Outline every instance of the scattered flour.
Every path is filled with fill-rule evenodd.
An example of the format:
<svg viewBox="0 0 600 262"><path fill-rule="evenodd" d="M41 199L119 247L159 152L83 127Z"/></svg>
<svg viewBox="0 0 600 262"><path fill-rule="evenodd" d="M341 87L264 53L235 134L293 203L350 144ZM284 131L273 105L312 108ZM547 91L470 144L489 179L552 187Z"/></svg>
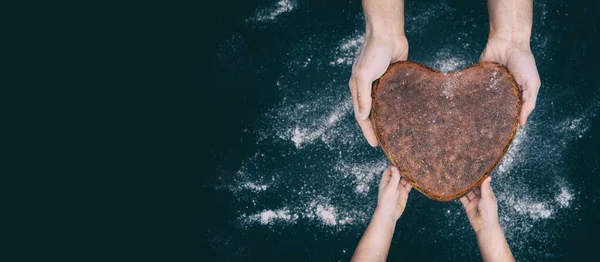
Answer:
<svg viewBox="0 0 600 262"><path fill-rule="evenodd" d="M238 200L243 206L240 217L242 224L249 225L255 224L284 226L293 224L300 219L315 222L327 227L338 228L368 222L376 197L373 187L377 187L378 178L388 164L387 160L378 153L367 150L362 134L352 115L352 106L344 79L333 78L333 83L316 83L320 92L309 92L299 96L289 94L283 97L282 103L265 115L261 138L257 143L259 152L243 163L234 180L238 184L230 187L243 198ZM519 129L507 153L494 173L493 186L499 201L502 222L508 237L515 241L517 235L537 229L537 222L561 216L561 210L572 208L575 203L572 189L561 178L562 169L556 163L572 140L579 138L589 130L591 118L597 106L576 117L566 119L549 128L536 118L530 119L527 126ZM438 53L441 58L434 63L439 71L456 71L466 64L466 60L450 55L448 50ZM351 37L343 41L338 51L349 51L341 57L352 57L360 46L361 37ZM299 89L299 81L282 77L275 84L282 92ZM538 188L530 182L541 178L553 181L558 186ZM273 190L283 189L290 194L272 196ZM531 169L534 164L534 174L520 175L524 168ZM297 57L297 61L314 61L316 57ZM271 195L267 205L260 195ZM273 145L280 145L281 149L273 151ZM284 208L273 209L273 205L280 205ZM459 220L459 215L450 217ZM447 90L450 97L452 90Z"/></svg>
<svg viewBox="0 0 600 262"><path fill-rule="evenodd" d="M331 65L352 65L355 58L357 56L364 41L364 33L360 34L358 32L355 36L342 40L340 45L334 52L334 59L328 63Z"/></svg>
<svg viewBox="0 0 600 262"><path fill-rule="evenodd" d="M318 41L297 43L291 48L299 51L291 55L288 69L318 71L329 76L326 83L312 83L308 86L302 81L306 76L295 71L282 75L275 84L278 92L282 93L282 102L263 115L256 130L250 132L258 135L256 153L241 163L239 170L230 172L231 180L224 180L235 197L234 205L239 214L239 223L246 226L291 226L301 220L334 229L362 226L368 223L376 202L376 190L370 190L377 186L378 178L388 162L381 152L368 147L352 115L352 105L346 84L348 75L346 66L351 65L362 44L364 35L357 33L341 40L339 46L331 51L332 57L320 58L311 54L318 49ZM530 254L542 249L530 245L534 240L548 245L553 240L540 237L545 232L568 226L568 218L578 206L577 189L568 183L565 169L562 164L565 152L574 141L586 135L591 127L591 122L599 108L598 103L582 112L574 109L570 115L558 122L551 122L557 117L543 105L548 101L538 100L536 111L525 126L519 129L506 155L493 174L492 186L499 202L500 220L515 254ZM464 51L444 49L423 63L443 72L457 71L470 63ZM431 20L454 11L442 1L425 12L407 17L407 33L419 33ZM296 6L295 1L279 1L271 8L260 10L251 20L255 22L274 22L281 14L292 11ZM465 219L460 204L453 204L445 211L446 217L438 222L446 226L463 223ZM533 38L532 45L539 47L541 38ZM325 67L309 66L321 64L334 65ZM550 225L543 221L554 221ZM238 39L232 43L242 42Z"/></svg>
<svg viewBox="0 0 600 262"><path fill-rule="evenodd" d="M510 194L507 198L498 199L503 201L507 207L512 208L520 215L526 215L534 221L541 219L549 218L553 215L553 210L548 203L544 202L538 202L531 200L526 196L521 196L517 197Z"/></svg>
<svg viewBox="0 0 600 262"><path fill-rule="evenodd" d="M297 148L302 148L305 144L309 144L322 137L326 132L334 127L342 118L351 113L352 106L351 101L347 99L331 107L328 114L319 116L314 116L315 110L319 109L323 110L323 105L316 105L312 102L308 104L298 104L294 106L297 109L290 113L295 114L294 125L286 128L278 132L279 138L292 141Z"/></svg>
<svg viewBox="0 0 600 262"><path fill-rule="evenodd" d="M467 64L466 60L461 59L456 57L453 57L443 58L443 55L440 59L435 61L434 67L439 71L445 73L456 71L466 66Z"/></svg>
<svg viewBox="0 0 600 262"><path fill-rule="evenodd" d="M347 161L341 161L335 166L335 170L342 174L346 176L354 176L355 180L355 192L360 193L364 195L368 193L370 189L373 180L377 178L378 181L383 172L388 165L387 159L383 158L378 161L363 163L351 163Z"/></svg>
<svg viewBox="0 0 600 262"><path fill-rule="evenodd" d="M252 17L248 19L248 21L255 22L274 22L282 14L292 11L297 5L295 1L289 0L280 0L271 6L271 7L258 10L256 14Z"/></svg>
<svg viewBox="0 0 600 262"><path fill-rule="evenodd" d="M521 150L521 144L527 137L527 129L522 127L518 129L518 130L507 152L502 160L498 166L495 173L496 176L501 176L509 172L511 168L515 166L515 161L519 161L519 155Z"/></svg>
<svg viewBox="0 0 600 262"><path fill-rule="evenodd" d="M337 218L336 212L334 207L330 206L317 205L316 208L316 213L319 218L327 225L335 225L338 223Z"/></svg>
<svg viewBox="0 0 600 262"><path fill-rule="evenodd" d="M464 52L461 52L461 50L457 50L445 48L436 53L434 61L428 61L428 64L432 64L433 68L441 72L446 73L450 72L457 71L468 65L468 61L465 56Z"/></svg>
<svg viewBox="0 0 600 262"><path fill-rule="evenodd" d="M486 91L495 90L497 89L498 82L499 78L497 76L498 71L496 70L495 70L490 78L490 84L487 88L486 86Z"/></svg>
<svg viewBox="0 0 600 262"><path fill-rule="evenodd" d="M243 184L242 183L242 188L243 187L250 190L257 192L267 190L268 186L266 185L260 185L253 182L247 182Z"/></svg>
<svg viewBox="0 0 600 262"><path fill-rule="evenodd" d="M428 6L424 10L420 10L417 12L413 13L409 10L416 10L413 8L405 8L406 11L405 16L405 30L407 34L417 33L422 32L427 25L433 20L438 19L444 19L444 17L455 10L444 1L439 2ZM415 3L409 2L407 4L411 5Z"/></svg>
<svg viewBox="0 0 600 262"><path fill-rule="evenodd" d="M535 235L535 239L544 243L552 243L551 237L540 237L551 229L542 221L553 220L552 227L563 229L571 224L565 216L572 217L577 214L572 212L574 207L578 206L575 196L576 192L565 178L565 173L570 172L563 165L564 154L570 147L574 141L581 138L589 129L593 118L600 107L600 103L596 101L584 110L575 113L576 117L569 117L557 123L553 123L555 116L545 111L546 104L538 102L536 115L531 116L525 127L520 127L506 155L492 175L492 186L498 199L500 219L509 243L514 243L516 253L525 253L538 252L530 247L530 241L522 236L530 233Z"/></svg>
<svg viewBox="0 0 600 262"><path fill-rule="evenodd" d="M574 198L573 194L571 193L569 189L565 187L561 187L561 192L560 194L556 196L555 200L559 205L562 208L566 208L570 207L572 202Z"/></svg>
<svg viewBox="0 0 600 262"><path fill-rule="evenodd" d="M584 117L577 117L579 118L567 119L565 120L558 125L558 128L560 132L568 134L573 134L579 138L582 138L583 136L591 126L591 124L588 120L590 119L584 119Z"/></svg>
<svg viewBox="0 0 600 262"><path fill-rule="evenodd" d="M288 223L295 222L298 217L296 214L290 214L290 211L284 208L285 209L271 210L266 210L259 213L248 216L244 215L241 218L244 223L257 222L263 225L267 225L272 224L275 222L286 222Z"/></svg>
<svg viewBox="0 0 600 262"><path fill-rule="evenodd" d="M443 96L447 99L449 99L453 97L453 92L457 86L457 84L458 78L454 77L452 78L450 78L442 84L442 96Z"/></svg>

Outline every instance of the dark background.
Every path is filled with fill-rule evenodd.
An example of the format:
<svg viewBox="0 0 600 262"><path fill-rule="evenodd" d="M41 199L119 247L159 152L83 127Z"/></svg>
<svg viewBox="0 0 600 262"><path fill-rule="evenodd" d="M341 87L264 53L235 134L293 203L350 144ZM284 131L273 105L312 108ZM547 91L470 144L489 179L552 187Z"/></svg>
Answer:
<svg viewBox="0 0 600 262"><path fill-rule="evenodd" d="M290 117L289 105L323 101L336 103L350 97L345 85L352 67L346 64L330 66L329 62L340 56L340 43L363 32L364 25L360 1L297 1L291 11L282 13L272 20L260 21L252 18L275 8L278 1L242 1L222 3L220 7L202 9L209 27L206 32L199 24L196 32L207 46L210 69L200 69L207 63L190 61L193 70L208 72L207 78L196 78L193 71L188 74L200 91L198 101L202 106L196 120L204 133L198 134L203 153L192 193L203 204L189 207L198 214L193 222L197 232L198 255L208 260L255 261L276 257L290 261L332 261L349 260L368 222L368 217L348 225L328 225L301 215L295 222L245 223L241 218L261 211L287 205L295 212L305 207L307 199L293 196L298 193L298 184L311 188L311 183L324 185L313 189L328 190L339 211L365 210L368 216L376 203L376 190L371 190L361 199L343 185L346 181L331 169L332 155L347 149L350 154L343 157L358 163L370 163L385 156L377 149L372 149L363 141L351 114L343 114L342 126L349 132L332 134L352 137L345 142L313 142L299 148L277 134L290 121L301 125L313 116L317 118L324 114L318 105L307 114L300 112L301 118ZM500 214L513 253L519 261L566 261L593 257L596 240L600 230L600 131L600 85L598 70L598 27L599 5L597 1L535 1L532 46L542 81L538 102L515 156L515 163L509 171L501 172L493 186L500 200ZM405 28L410 47L409 59L439 69L442 65L436 62L459 58L459 68L475 63L485 44L488 31L486 1L406 1ZM412 191L407 210L398 223L388 260L463 261L480 259L474 235L457 204L434 202ZM282 180L264 192L242 191L240 182L263 182L269 179L269 173ZM561 185L566 185L574 199L568 207L560 208L552 199L561 192ZM548 218L539 212L540 205L553 212ZM308 56L312 61L306 69L300 69ZM456 218L448 218L446 212L456 214ZM322 83L335 83L324 88ZM340 183L329 182L332 177ZM312 162L320 167L309 167ZM334 97L323 100L320 96Z"/></svg>
<svg viewBox="0 0 600 262"><path fill-rule="evenodd" d="M353 117L347 84L353 57L360 46L364 23L359 0L337 1L295 0L289 10L268 18L281 1L98 2L40 2L6 1L0 10L5 47L3 73L9 106L6 139L15 144L6 162L17 167L6 176L21 183L7 183L10 242L15 248L7 247L25 261L30 256L68 260L256 261L274 258L292 261L348 261L367 225L376 203L376 183L387 162L381 150L367 146ZM492 185L499 200L500 219L513 252L518 261L568 261L595 258L600 218L600 82L598 72L599 1L535 1L532 46L542 81L536 109L494 175ZM485 1L427 1L406 2L405 27L410 46L409 59L437 69L459 69L476 62L485 44L488 28ZM388 260L469 261L480 259L476 240L459 203L436 203L413 190L403 217L398 221ZM256 215L271 210L287 210L277 218L262 222ZM334 214L332 221L321 215Z"/></svg>

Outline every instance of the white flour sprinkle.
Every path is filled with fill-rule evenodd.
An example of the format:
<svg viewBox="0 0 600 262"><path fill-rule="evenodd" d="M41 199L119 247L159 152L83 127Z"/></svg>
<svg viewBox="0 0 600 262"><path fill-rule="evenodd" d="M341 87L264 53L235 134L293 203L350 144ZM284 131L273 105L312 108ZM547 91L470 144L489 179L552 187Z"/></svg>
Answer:
<svg viewBox="0 0 600 262"><path fill-rule="evenodd" d="M559 131L564 133L571 134L572 134L578 137L578 138L582 138L583 134L587 132L587 131L591 125L587 120L589 119L584 119L584 117L578 117L580 118L568 119L567 119L560 123L558 126Z"/></svg>
<svg viewBox="0 0 600 262"><path fill-rule="evenodd" d="M572 202L574 198L573 194L571 193L569 189L563 186L562 188L561 186L561 192L560 194L556 196L555 200L559 205L562 208L566 208L570 207Z"/></svg>
<svg viewBox="0 0 600 262"><path fill-rule="evenodd" d="M258 135L255 154L244 160L238 170L228 172L233 178L224 181L235 197L235 205L240 225L274 228L292 226L300 222L319 226L327 230L340 230L355 229L367 224L376 205L377 187L380 176L388 162L379 150L368 147L352 115L352 105L347 85L348 70L361 46L364 37L359 32L340 40L339 44L324 57L315 55L319 48L310 45L324 44L317 38L294 44L285 63L288 72L273 81L273 87L281 99L259 119L257 129L248 133ZM563 221L578 208L577 188L569 186L565 173L569 171L561 164L572 142L588 134L598 106L582 111L574 111L561 121L553 122L554 116L544 107L549 102L540 100L537 108L525 127L520 127L507 153L493 174L492 186L498 199L500 221L515 252L523 254L539 251L531 246L532 240L547 244L551 241L538 235L554 228L567 226ZM444 49L422 63L444 72L456 71L468 65L470 61L464 50ZM459 203L442 210L442 219L433 221L441 227L466 222L464 213ZM305 77L316 73L331 75L324 80L305 81ZM414 202L415 207L424 203ZM451 87L446 95L451 96ZM421 194L415 190L411 194ZM419 201L430 201L423 198Z"/></svg>
<svg viewBox="0 0 600 262"><path fill-rule="evenodd" d="M305 144L309 144L322 137L326 132L334 127L341 119L343 117L351 113L352 104L351 104L349 99L341 102L331 107L329 112L327 115L313 116L317 108L323 110L324 105L315 105L314 103L304 104L299 104L295 106L296 110L290 113L294 114L294 125L286 128L278 132L278 136L282 139L292 141L297 148L302 148ZM325 139L322 140L326 143Z"/></svg>
<svg viewBox="0 0 600 262"><path fill-rule="evenodd" d="M319 36L325 32L298 32L298 43L281 43L278 48L289 48L289 54L280 61L275 57L264 59L253 57L256 62L246 65L244 59L253 49L254 40L245 38L242 31L222 42L217 53L218 61L236 70L244 66L252 67L265 60L265 68L256 78L271 79L262 73L282 65L278 79L272 79L274 96L280 102L269 106L257 120L255 125L246 123L249 130L244 135L256 136L256 144L238 166L225 159L218 183L218 190L230 190L238 220L236 226L271 231L287 227L296 231L299 223L320 227L314 234L330 236L341 231L361 234L370 219L376 204L377 183L388 162L379 149L371 149L366 143L352 115L352 105L347 85L350 68L364 41L364 35L361 29L335 42L332 50L322 49L331 44L331 38ZM550 105L559 103L560 95L549 90L570 90L566 88L549 87L547 80L543 87L548 92L541 92L536 109L525 127L520 127L506 155L493 173L492 187L498 199L500 221L513 251L519 261L530 256L540 260L557 258L548 256L548 247L560 242L562 232L568 233L580 216L584 196L570 180L576 177L571 168L565 165L575 148L573 143L591 134L592 124L600 107L598 101L589 109L582 108L588 99L577 101L567 107ZM482 43L473 38L475 25L474 20L464 16L462 25L445 48L413 52L411 58L422 59L417 61L445 73L459 70L477 61ZM412 190L408 212L418 213L425 222L451 234L439 234L441 241L473 241L463 232L471 232L459 201L450 204L434 203ZM427 40L428 30L438 26L448 16L457 14L452 6L443 0L428 4L410 3L415 8L407 8L406 21L406 31L413 43ZM255 12L246 22L255 27L272 26L287 18L296 18L299 0L275 0ZM532 33L532 46L541 74L552 62L556 37L541 30ZM536 1L540 14L537 21L543 26L551 6L547 6L546 1ZM425 217L436 208L440 217ZM449 260L467 260L452 256ZM493 90L494 76L488 89ZM450 87L446 93L449 98L452 94ZM561 91L568 95L573 91Z"/></svg>
<svg viewBox="0 0 600 262"><path fill-rule="evenodd" d="M355 179L355 192L359 193L364 195L368 193L373 180L377 178L377 180L380 178L383 172L388 165L388 161L384 158L378 160L380 161L361 163L351 163L347 161L341 161L335 166L335 170L347 176L353 176Z"/></svg>
<svg viewBox="0 0 600 262"><path fill-rule="evenodd" d="M299 217L296 215L291 215L289 210L285 209L273 210L266 210L256 214L248 216L242 216L242 220L246 223L253 222L258 222L263 225L267 225L271 224L275 222L281 222L281 221L289 223L294 221Z"/></svg>
<svg viewBox="0 0 600 262"><path fill-rule="evenodd" d="M335 225L338 223L335 209L331 206L316 205L316 213L317 215L322 221L324 223L327 225Z"/></svg>
<svg viewBox="0 0 600 262"><path fill-rule="evenodd" d="M456 50L446 49L442 49L436 53L434 61L428 61L425 63L432 66L432 68L444 73L452 72L457 71L467 66L468 62L463 53Z"/></svg>
<svg viewBox="0 0 600 262"><path fill-rule="evenodd" d="M333 65L352 65L355 58L358 54L364 40L364 34L356 34L358 35L343 40L338 48L334 52L335 58L328 64Z"/></svg>
<svg viewBox="0 0 600 262"><path fill-rule="evenodd" d="M428 25L431 20L442 18L446 15L454 11L454 9L448 5L444 0L439 3L428 6L425 10L421 10L416 13L405 13L405 20L406 18L405 26L405 30L407 34L413 33L422 32L424 28Z"/></svg>
<svg viewBox="0 0 600 262"><path fill-rule="evenodd" d="M442 84L442 95L447 99L452 98L453 96L453 92L456 87L456 84L457 80L454 76L453 78L450 78Z"/></svg>
<svg viewBox="0 0 600 262"><path fill-rule="evenodd" d="M260 185L253 182L247 182L243 184L242 183L242 188L243 187L250 190L257 192L267 190L268 186L266 185Z"/></svg>
<svg viewBox="0 0 600 262"><path fill-rule="evenodd" d="M296 6L296 2L289 0L280 0L271 7L258 10L256 14L251 18L247 21L262 22L272 22L276 20L280 15L292 11Z"/></svg>
<svg viewBox="0 0 600 262"><path fill-rule="evenodd" d="M520 127L515 135L511 144L507 152L498 167L495 173L497 175L503 175L508 172L509 172L512 167L514 167L515 161L519 159L519 154L522 154L520 148L521 150L521 144L524 139L527 139L527 128Z"/></svg>
<svg viewBox="0 0 600 262"><path fill-rule="evenodd" d="M498 82L499 78L497 76L498 71L496 70L495 69L491 77L490 78L490 84L487 88L486 86L486 91L495 90L497 89Z"/></svg>
<svg viewBox="0 0 600 262"><path fill-rule="evenodd" d="M443 58L435 61L434 67L439 71L445 73L456 71L466 66L467 65L466 61L456 57L450 57L448 58Z"/></svg>
<svg viewBox="0 0 600 262"><path fill-rule="evenodd" d="M543 202L538 202L531 200L526 197L521 196L518 198L511 196L504 200L508 206L513 208L516 212L522 215L526 215L535 221L541 219L549 218L553 215L553 210L547 203Z"/></svg>

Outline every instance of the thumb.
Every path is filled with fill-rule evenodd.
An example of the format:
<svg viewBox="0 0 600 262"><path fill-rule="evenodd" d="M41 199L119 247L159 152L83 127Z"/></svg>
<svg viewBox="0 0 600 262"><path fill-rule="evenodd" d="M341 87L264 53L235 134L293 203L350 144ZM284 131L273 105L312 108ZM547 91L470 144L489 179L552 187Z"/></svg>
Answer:
<svg viewBox="0 0 600 262"><path fill-rule="evenodd" d="M361 76L357 76L354 80L356 81L357 91L357 98L358 102L359 112L358 118L362 120L367 119L370 113L372 100L371 96L372 84L372 79Z"/></svg>
<svg viewBox="0 0 600 262"><path fill-rule="evenodd" d="M486 47L481 54L479 58L479 62L485 62L493 60L489 57L489 56L488 52L487 47Z"/></svg>
<svg viewBox="0 0 600 262"><path fill-rule="evenodd" d="M482 183L480 187L481 189L481 198L484 199L492 199L494 198L490 183L491 183L491 176L488 176Z"/></svg>

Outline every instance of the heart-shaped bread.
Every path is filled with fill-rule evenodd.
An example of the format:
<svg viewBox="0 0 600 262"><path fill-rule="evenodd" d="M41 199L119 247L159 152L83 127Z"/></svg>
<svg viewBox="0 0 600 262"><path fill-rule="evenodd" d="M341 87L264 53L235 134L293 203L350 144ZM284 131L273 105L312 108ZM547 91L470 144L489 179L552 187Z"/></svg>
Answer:
<svg viewBox="0 0 600 262"><path fill-rule="evenodd" d="M450 201L460 198L474 189L486 178L499 163L505 154L518 128L518 120L521 104L521 92L513 77L506 67L497 63L488 62L480 63L453 73L442 73L416 63L403 61L392 64L381 78L373 83L371 121L380 145L389 160L400 169L402 175L414 187L430 198L440 201Z"/></svg>

